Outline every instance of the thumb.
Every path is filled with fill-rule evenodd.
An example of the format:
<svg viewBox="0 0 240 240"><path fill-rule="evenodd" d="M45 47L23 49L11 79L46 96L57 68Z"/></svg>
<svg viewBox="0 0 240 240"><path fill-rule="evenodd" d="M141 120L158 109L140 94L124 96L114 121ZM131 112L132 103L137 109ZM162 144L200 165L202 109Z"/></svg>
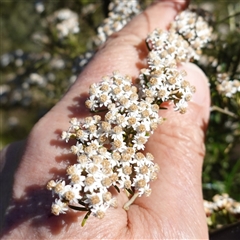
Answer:
<svg viewBox="0 0 240 240"><path fill-rule="evenodd" d="M139 198L136 202L137 206L132 206L129 210L129 215L136 214L137 209L147 209L148 212L152 212L156 217L156 223L161 225L162 231L169 233L168 228L172 229L172 237L178 236L182 238L207 238L207 229L205 213L203 208L201 179L202 165L205 151L204 144L204 136L208 121L209 115L210 97L207 79L203 72L193 64L189 63L182 66L187 73L187 79L192 85L196 86L196 93L185 114L181 114L174 111L170 106L168 110L161 110L160 115L167 119L156 131L150 138L147 144L146 151L152 153L160 167L160 172L157 180L152 183L152 195L148 198ZM182 236L183 233L190 234L186 236ZM170 238L170 236L165 237Z"/></svg>

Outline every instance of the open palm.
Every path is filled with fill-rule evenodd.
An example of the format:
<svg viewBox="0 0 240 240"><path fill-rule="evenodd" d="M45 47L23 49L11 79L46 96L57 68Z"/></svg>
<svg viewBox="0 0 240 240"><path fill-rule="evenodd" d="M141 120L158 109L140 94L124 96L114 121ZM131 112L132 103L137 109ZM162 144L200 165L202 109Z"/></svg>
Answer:
<svg viewBox="0 0 240 240"><path fill-rule="evenodd" d="M152 183L152 193L150 197L138 198L127 212L122 207L127 200L125 194L118 194L119 207L115 209L111 208L101 220L90 216L85 227L81 228L81 221L84 215L80 212L72 212L56 217L50 214L52 198L50 193L45 189L46 183L51 179L64 175L66 166L75 158L69 152L69 145L58 139L61 132L69 127L69 117L85 117L88 113L84 106L90 84L99 80L105 75L117 70L124 74L128 74L134 77L138 75L140 69L146 66L145 58L148 52L144 42L145 36L156 27L165 29L179 11L185 7L185 1L161 1L148 8L145 12L133 19L124 29L110 37L106 44L101 48L70 89L54 108L50 110L34 127L27 140L21 143L12 144L2 151L2 161L6 161L1 176L1 181L4 182L2 198L2 208L8 204L7 200L11 193L11 200L5 219L5 226L3 230L3 239L121 239L204 239L208 237L205 215L203 207L201 187L201 171L204 152L204 133L207 125L209 109L209 95L206 77L194 64L185 64L180 67L185 69L188 74L187 79L197 88L197 92L189 106L187 113L182 115L173 111L170 104L168 110L161 110L160 115L168 119L165 123L159 126L147 143L146 150L155 156L155 160L161 168L158 179Z"/></svg>

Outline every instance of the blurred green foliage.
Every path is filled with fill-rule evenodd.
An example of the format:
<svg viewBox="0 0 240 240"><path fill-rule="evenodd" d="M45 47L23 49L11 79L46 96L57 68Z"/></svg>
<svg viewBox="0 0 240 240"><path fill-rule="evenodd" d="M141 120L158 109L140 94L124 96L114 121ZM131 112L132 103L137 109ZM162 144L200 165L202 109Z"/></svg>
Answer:
<svg viewBox="0 0 240 240"><path fill-rule="evenodd" d="M96 35L96 28L105 16L102 8L107 7L98 0L97 4L94 0L94 12L87 14L82 14L82 10L90 1L53 1L43 2L45 9L41 14L36 11L37 1L0 1L1 21L1 55L9 53L10 63L5 66L1 66L1 84L7 84L11 89L9 94L5 98L1 99L1 139L0 146L2 147L10 142L25 138L33 125L43 115L55 104L70 85L69 79L72 74L72 63L75 58L86 51L88 43L90 37ZM71 35L64 39L59 39L56 34L56 28L53 24L48 23L47 17L60 9L72 9L80 15L79 20L80 30L79 34ZM46 84L31 84L31 90L27 89L23 94L22 90L24 83L31 73L36 73L43 76L51 72L54 79ZM50 66L53 60L59 61L63 66L59 68ZM34 38L34 34L39 36Z"/></svg>

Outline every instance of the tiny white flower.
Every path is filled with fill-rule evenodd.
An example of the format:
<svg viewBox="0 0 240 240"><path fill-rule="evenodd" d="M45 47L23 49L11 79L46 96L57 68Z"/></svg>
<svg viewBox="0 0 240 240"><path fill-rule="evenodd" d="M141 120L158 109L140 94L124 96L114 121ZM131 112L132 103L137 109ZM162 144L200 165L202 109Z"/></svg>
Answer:
<svg viewBox="0 0 240 240"><path fill-rule="evenodd" d="M59 199L55 199L55 203L52 204L52 212L54 215L65 214L68 209L67 205Z"/></svg>
<svg viewBox="0 0 240 240"><path fill-rule="evenodd" d="M76 145L74 145L71 147L71 151L75 154L78 155L84 152L83 144L81 143L76 143Z"/></svg>
<svg viewBox="0 0 240 240"><path fill-rule="evenodd" d="M66 131L63 131L61 135L61 139L66 141L67 142L68 142L72 134Z"/></svg>
<svg viewBox="0 0 240 240"><path fill-rule="evenodd" d="M71 129L76 130L80 129L79 128L80 123L77 118L73 118L70 120L71 128Z"/></svg>
<svg viewBox="0 0 240 240"><path fill-rule="evenodd" d="M135 135L132 142L133 142L133 148L137 149L138 150L143 150L145 149L145 145L149 137L150 136L146 136L145 133L145 132L143 133L139 133Z"/></svg>

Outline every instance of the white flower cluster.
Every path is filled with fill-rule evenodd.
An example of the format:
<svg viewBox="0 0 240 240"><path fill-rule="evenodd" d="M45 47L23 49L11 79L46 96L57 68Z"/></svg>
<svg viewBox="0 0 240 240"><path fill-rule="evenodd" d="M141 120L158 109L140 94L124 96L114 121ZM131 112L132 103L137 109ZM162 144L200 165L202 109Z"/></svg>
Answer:
<svg viewBox="0 0 240 240"><path fill-rule="evenodd" d="M116 206L116 202L108 189L112 186L120 189L124 189L132 193L137 193L139 197L144 194L148 196L151 194L150 181L156 179L159 167L153 161L153 156L149 153L143 154L142 152L148 139L153 132L162 121L158 114L159 109L158 105L139 99L136 87L132 86L132 82L130 76L121 76L118 72L114 72L112 76L103 78L103 81L97 84L92 84L90 88L90 96L86 103L87 107L94 111L101 110L107 110L103 121L99 115L91 117L87 117L82 121L75 118L71 119L71 125L68 131L62 133L62 139L67 141L71 138L76 138L76 144L71 147L72 153L76 154L78 163L69 167L67 171L68 177L71 181L69 185L65 185L65 181L54 182L53 180L48 183L48 188L54 191L60 198L52 205L52 212L57 215L66 211L66 202L68 205L80 204L83 206L95 216L102 218L106 210L111 206Z"/></svg>
<svg viewBox="0 0 240 240"><path fill-rule="evenodd" d="M183 62L187 62L193 59L197 60L200 52L200 49L209 41L212 30L203 19L203 18L188 10L186 10L177 15L174 22L171 25L169 30L167 31L157 29L147 36L146 42L149 49L151 50L148 56L149 69L142 69L139 78L141 97L155 103L160 104L165 101L170 100L175 104L174 109L180 111L180 113L185 113L188 105L187 101L191 101L192 95L195 91L195 87L191 86L189 82L185 80L186 73L184 71L180 72L177 66Z"/></svg>
<svg viewBox="0 0 240 240"><path fill-rule="evenodd" d="M98 35L95 40L95 45L100 45L105 42L110 35L122 29L133 17L139 13L140 13L140 6L137 0L125 1L117 0L113 0L109 5L109 11L108 18L105 19L102 25L99 26L97 30L98 31Z"/></svg>
<svg viewBox="0 0 240 240"><path fill-rule="evenodd" d="M48 21L52 23L56 23L56 29L58 33L58 37L61 39L69 35L70 34L75 34L79 32L80 30L78 19L78 15L74 12L68 9L61 9L61 10L54 12L54 14L48 17Z"/></svg>
<svg viewBox="0 0 240 240"><path fill-rule="evenodd" d="M226 73L220 73L217 75L217 79L218 83L216 87L217 87L217 91L221 94L229 98L233 97L237 92L240 92L240 81L235 79L236 80L230 80L229 75Z"/></svg>
<svg viewBox="0 0 240 240"><path fill-rule="evenodd" d="M173 101L176 109L182 113L186 112L187 104L195 90L184 78L187 73L178 71L177 64L181 62L190 60L187 50L185 40L178 38L177 33L172 30L170 32L155 30L146 40L150 51L148 59L149 69L141 69L139 85L135 86L130 76L124 76L117 72L113 72L112 76L104 76L101 82L92 84L89 90L89 97L85 105L93 112L100 112L105 114L91 116L81 120L74 118L70 121L70 128L62 133L62 139L68 142L70 138L77 141L71 148L71 152L77 156L77 163L68 167L67 173L70 183L66 184L63 180L49 182L47 188L57 194L58 198L52 206L52 213L57 215L66 211L68 207L78 210L83 210L101 219L109 207L118 205L112 196L110 188L115 187L118 191L122 190L128 193L131 198L124 207L126 210L134 199L143 195L149 196L151 192L150 182L156 179L159 169L158 165L153 162L154 158L151 153L143 153L147 141L154 131L163 120L159 115L159 107L162 102Z"/></svg>
<svg viewBox="0 0 240 240"><path fill-rule="evenodd" d="M188 20L190 14L191 18L197 19L197 16L189 13L189 11L184 11L178 16L176 18L169 31L167 31L156 29L147 37L146 42L150 51L148 58L149 69L142 69L141 73L139 77L140 89L143 98L148 99L153 102L160 104L167 100L173 101L175 105L175 110L179 110L183 114L186 110L187 106L187 102L191 100L192 95L195 91L195 87L191 86L189 82L185 80L186 73L184 71L180 72L177 66L182 62L186 62L198 56L197 52L200 48L195 48L188 44L191 39L186 40L181 34L187 32L195 32L197 29L186 28L184 24L184 31L178 28L185 22L184 15ZM208 41L208 36L207 39L202 39L201 46ZM194 22L194 26L198 27L198 22ZM178 35L180 31L181 35Z"/></svg>
<svg viewBox="0 0 240 240"><path fill-rule="evenodd" d="M213 202L211 201L204 200L204 207L206 214L207 217L210 217L213 213L225 210L229 213L233 215L239 215L240 213L240 202L238 202L235 200L231 198L230 198L228 194L225 193L220 195L218 194L213 197Z"/></svg>
<svg viewBox="0 0 240 240"><path fill-rule="evenodd" d="M201 48L202 48L210 41L212 33L212 29L204 19L203 17L190 10L186 10L177 15L175 20L172 24L171 28L175 31L181 36L188 42L188 48L192 49L194 49L189 51L189 52L194 55L191 56L197 60L199 59L199 55L201 52Z"/></svg>

